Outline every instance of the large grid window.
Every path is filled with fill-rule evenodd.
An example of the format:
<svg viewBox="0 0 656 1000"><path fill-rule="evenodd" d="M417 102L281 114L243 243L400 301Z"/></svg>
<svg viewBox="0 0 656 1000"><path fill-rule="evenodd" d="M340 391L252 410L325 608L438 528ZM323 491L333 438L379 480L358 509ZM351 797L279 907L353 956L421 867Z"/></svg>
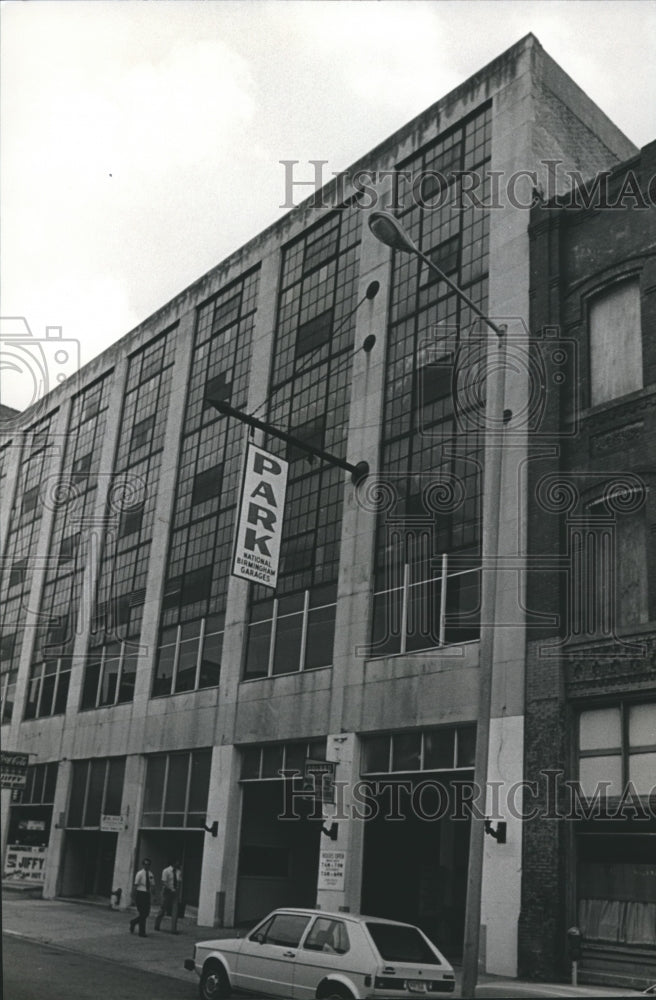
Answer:
<svg viewBox="0 0 656 1000"><path fill-rule="evenodd" d="M157 337L130 357L112 489L108 520L98 584L95 611L84 678L81 703L83 709L107 706L132 700L135 686L141 628L161 462L176 344L175 327Z"/></svg>
<svg viewBox="0 0 656 1000"><path fill-rule="evenodd" d="M202 827L206 824L211 760L211 749L188 752L160 754L148 758L142 821L142 826L147 828L158 827L179 828Z"/></svg>
<svg viewBox="0 0 656 1000"><path fill-rule="evenodd" d="M587 710L580 712L578 728L579 780L583 794L589 797L599 794L603 797L621 796L630 782L638 795L652 795L656 787L656 701L637 704L627 703Z"/></svg>
<svg viewBox="0 0 656 1000"><path fill-rule="evenodd" d="M58 767L57 761L43 764L30 765L27 769L25 788L12 794L12 801L18 800L23 805L32 805L37 806L54 804Z"/></svg>
<svg viewBox="0 0 656 1000"><path fill-rule="evenodd" d="M354 206L329 216L283 249L281 278L268 421L307 442L345 459L350 399L350 373L355 321L361 212ZM323 462L309 462L307 452L272 439L267 446L290 462L278 582L274 601L268 589L253 585L244 678L249 679L329 665L332 661L337 577L339 564L344 472Z"/></svg>
<svg viewBox="0 0 656 1000"><path fill-rule="evenodd" d="M67 817L67 828L81 828L100 829L102 815L121 815L121 811L125 766L125 757L103 758L74 761Z"/></svg>
<svg viewBox="0 0 656 1000"><path fill-rule="evenodd" d="M86 561L95 558L92 549L99 543L93 524L97 484L97 476L108 408L110 404L112 375L110 372L73 398L66 449L58 488L53 500L55 510L48 565L40 609L41 624L38 628L29 679L25 711L25 719L45 717L65 712L70 676L73 647L76 631L84 626L79 615L90 612L87 603L80 600Z"/></svg>
<svg viewBox="0 0 656 1000"><path fill-rule="evenodd" d="M383 515L378 522L373 650L396 653L475 638L479 632L479 574L480 556L482 479L484 455L482 421L476 411L482 404L468 378L471 358L466 355L480 343L481 330L472 311L427 266L412 255L394 253L380 471L391 475L397 494L394 531ZM483 178L490 154L490 111L484 108L399 166L413 178L422 177L421 198L410 198L399 213L400 222L421 249L466 292L480 309L486 311L489 220L487 211L466 197L462 171L474 171ZM451 508L437 513L424 503L430 481L456 483L460 499ZM410 609L410 621L421 624L418 633L392 624L403 615L402 606ZM415 526L422 517L429 534L429 552L417 540ZM449 558L449 578L441 572L445 553ZM486 198L487 181L477 188L478 199ZM407 532L396 530L405 517Z"/></svg>
<svg viewBox="0 0 656 1000"><path fill-rule="evenodd" d="M12 509L2 574L2 601L0 605L0 697L2 701L1 716L2 723L11 721L16 683L24 633L24 625L32 582L32 574L43 510L41 489L47 478L55 450L52 441L53 413L28 429L25 435L14 504Z"/></svg>
<svg viewBox="0 0 656 1000"><path fill-rule="evenodd" d="M191 373L182 440L177 489L160 624L160 635L152 696L165 695L218 685L223 625L232 550L234 517L238 494L241 458L243 451L243 426L219 414L204 402L208 381L221 380L230 405L243 409L247 401L249 364L257 301L258 271L252 271L206 302L198 310Z"/></svg>
<svg viewBox="0 0 656 1000"><path fill-rule="evenodd" d="M257 781L283 778L287 772L296 772L303 777L306 760L325 760L326 748L326 738L313 740L243 747L241 753L242 761L240 781Z"/></svg>
<svg viewBox="0 0 656 1000"><path fill-rule="evenodd" d="M366 736L362 738L363 754L362 774L431 771L449 771L474 768L476 725L470 724L456 727L444 727L408 732Z"/></svg>

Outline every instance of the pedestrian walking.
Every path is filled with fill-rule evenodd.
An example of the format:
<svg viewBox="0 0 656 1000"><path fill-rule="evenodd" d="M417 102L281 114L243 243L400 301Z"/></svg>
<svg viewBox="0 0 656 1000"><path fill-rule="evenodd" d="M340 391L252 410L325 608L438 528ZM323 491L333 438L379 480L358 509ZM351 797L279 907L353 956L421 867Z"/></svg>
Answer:
<svg viewBox="0 0 656 1000"><path fill-rule="evenodd" d="M171 918L171 933L177 934L177 924L182 885L182 867L180 859L176 859L167 867L163 870L161 879L162 883L162 900L160 909L155 920L155 930L160 931L162 919L169 914Z"/></svg>
<svg viewBox="0 0 656 1000"><path fill-rule="evenodd" d="M151 862L149 858L143 858L142 867L136 874L133 887L134 899L138 915L130 920L129 929L133 934L135 926L139 924L139 937L146 937L146 922L151 906L151 895L155 885L155 880L150 868Z"/></svg>

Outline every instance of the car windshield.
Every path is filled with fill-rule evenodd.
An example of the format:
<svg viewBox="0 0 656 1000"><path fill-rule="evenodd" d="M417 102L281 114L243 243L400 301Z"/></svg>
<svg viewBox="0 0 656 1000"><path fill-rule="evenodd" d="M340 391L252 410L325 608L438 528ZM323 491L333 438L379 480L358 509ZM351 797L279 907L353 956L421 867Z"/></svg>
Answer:
<svg viewBox="0 0 656 1000"><path fill-rule="evenodd" d="M416 928L409 926L368 922L366 926L382 959L387 962L404 962L437 965L441 964L438 957L432 950L425 939Z"/></svg>

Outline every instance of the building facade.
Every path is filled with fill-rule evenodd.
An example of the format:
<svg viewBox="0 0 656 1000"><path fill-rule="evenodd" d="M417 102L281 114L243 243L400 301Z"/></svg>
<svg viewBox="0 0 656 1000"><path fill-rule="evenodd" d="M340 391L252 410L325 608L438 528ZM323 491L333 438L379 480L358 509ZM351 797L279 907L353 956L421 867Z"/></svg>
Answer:
<svg viewBox="0 0 656 1000"><path fill-rule="evenodd" d="M471 797L479 694L481 610L495 584L489 782L503 793L524 779L527 545L530 384L525 364L509 367L500 487L493 493L484 472L502 444L486 425L485 384L489 334L467 306L426 267L377 243L365 224L369 208L390 208L416 241L485 313L507 326L511 360L528 354L530 208L539 189L556 192L571 186L570 171L591 176L634 155L634 148L529 35L454 91L210 272L54 391L5 426L1 471L7 516L2 525L2 746L31 754L27 788L2 794L5 878L33 875L46 896L106 896L121 887L126 901L137 859L148 853L157 871L172 853L184 857L185 902L203 924L247 923L277 904L346 907L418 922L456 959L462 948L468 846L467 799ZM289 464L280 570L276 592L229 575L247 427L206 404L209 384L223 400L351 463L368 461L371 474L356 487L343 470L269 436L255 439ZM489 972L517 973L523 819L505 812L506 843L486 842L482 889L483 956ZM339 801L320 810L283 771L303 773L306 759L334 762ZM492 518L500 524L499 561L483 560L483 541ZM288 202L313 174L299 166L284 175Z"/></svg>
<svg viewBox="0 0 656 1000"><path fill-rule="evenodd" d="M576 192L534 210L531 231L531 330L548 345L550 328L559 327L568 357L561 367L567 377L549 389L544 428L555 432L532 443L528 608L544 616L529 629L526 693L526 780L536 782L543 820L525 822L520 965L548 977L564 972L566 928L578 925L583 937L581 968L588 979L647 985L656 975L656 877L653 864L656 833L653 794L656 783L656 668L654 664L654 458L654 333L656 317L656 213L648 192L656 173L656 144L650 144L636 157ZM573 797L566 782L579 782L583 798Z"/></svg>

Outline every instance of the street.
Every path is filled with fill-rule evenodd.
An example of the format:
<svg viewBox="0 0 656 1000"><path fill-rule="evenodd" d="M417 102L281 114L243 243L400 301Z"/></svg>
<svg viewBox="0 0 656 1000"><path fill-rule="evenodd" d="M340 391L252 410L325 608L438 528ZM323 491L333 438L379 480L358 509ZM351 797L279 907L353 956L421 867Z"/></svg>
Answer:
<svg viewBox="0 0 656 1000"><path fill-rule="evenodd" d="M3 939L4 1000L32 1000L46 994L50 1000L196 1000L198 978L190 972L188 982L149 972L115 962L52 946L4 934Z"/></svg>

